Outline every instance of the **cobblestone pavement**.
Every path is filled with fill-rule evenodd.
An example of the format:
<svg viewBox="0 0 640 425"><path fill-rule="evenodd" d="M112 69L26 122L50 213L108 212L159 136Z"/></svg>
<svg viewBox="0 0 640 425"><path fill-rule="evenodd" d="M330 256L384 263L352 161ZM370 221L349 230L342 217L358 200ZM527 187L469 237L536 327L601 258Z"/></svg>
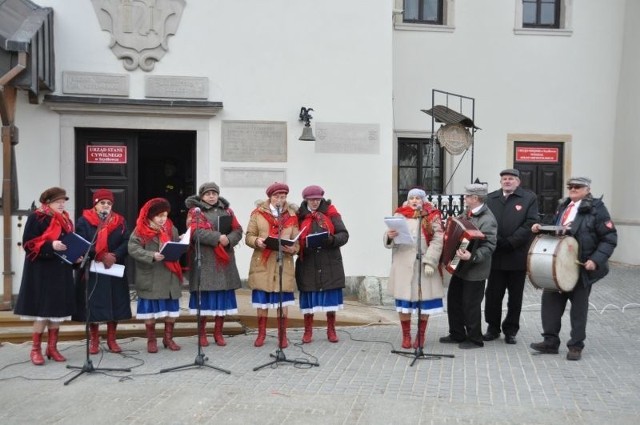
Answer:
<svg viewBox="0 0 640 425"><path fill-rule="evenodd" d="M560 355L536 355L528 347L529 343L540 340L540 292L527 285L518 344L509 346L501 339L486 343L483 349L463 350L436 341L447 332L446 314L431 317L425 350L430 354L452 354L454 358L420 358L411 366L414 356L390 353L401 344L399 324L339 328L340 343L328 343L324 329L316 329L312 344L300 345L301 329L289 330L290 347L283 351L287 360L318 361L319 367L283 362L256 371L252 370L270 361L277 348L274 329L263 348L253 348L254 333L227 338L227 347L209 346L203 350L208 358L205 364L225 369L231 374L207 367L196 367L197 343L195 337L177 339L183 350L174 353L161 347L158 354L147 354L145 339L121 339L124 355L105 353L92 357L95 368L132 368L132 372L95 372L82 374L67 385L63 384L78 373L65 365L83 366L85 358L83 341L59 344L69 361L36 367L28 363L29 344L0 346L0 422L4 424L220 424L373 424L637 424L640 420L640 269L616 266L605 280L595 285L592 293L586 345L581 362L569 362L565 358L568 335L568 312L564 317ZM182 365L195 366L182 370L160 373L162 369Z"/></svg>

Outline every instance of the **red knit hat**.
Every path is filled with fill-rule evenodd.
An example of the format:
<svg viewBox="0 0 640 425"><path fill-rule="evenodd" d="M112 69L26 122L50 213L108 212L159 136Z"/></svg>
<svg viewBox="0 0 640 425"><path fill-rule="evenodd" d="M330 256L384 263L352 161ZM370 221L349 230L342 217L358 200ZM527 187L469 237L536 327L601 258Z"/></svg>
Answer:
<svg viewBox="0 0 640 425"><path fill-rule="evenodd" d="M100 200L108 200L112 202L113 204L114 200L114 196L113 192L107 189L97 189L93 194L93 205L97 204Z"/></svg>
<svg viewBox="0 0 640 425"><path fill-rule="evenodd" d="M303 190L302 195L303 199L319 199L323 198L324 194L324 190L319 186L315 185L312 185L307 187Z"/></svg>
<svg viewBox="0 0 640 425"><path fill-rule="evenodd" d="M273 195L279 193L283 193L288 194L289 190L289 186L284 183L275 182L268 187L266 191L267 196L271 197Z"/></svg>

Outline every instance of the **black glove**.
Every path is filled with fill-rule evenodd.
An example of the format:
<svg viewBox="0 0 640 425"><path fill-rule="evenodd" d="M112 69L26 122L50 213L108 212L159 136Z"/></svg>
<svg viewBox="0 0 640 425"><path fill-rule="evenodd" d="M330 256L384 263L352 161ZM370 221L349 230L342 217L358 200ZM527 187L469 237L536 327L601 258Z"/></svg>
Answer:
<svg viewBox="0 0 640 425"><path fill-rule="evenodd" d="M332 247L334 239L334 236L332 235L328 235L328 236L323 245L325 246L323 247Z"/></svg>

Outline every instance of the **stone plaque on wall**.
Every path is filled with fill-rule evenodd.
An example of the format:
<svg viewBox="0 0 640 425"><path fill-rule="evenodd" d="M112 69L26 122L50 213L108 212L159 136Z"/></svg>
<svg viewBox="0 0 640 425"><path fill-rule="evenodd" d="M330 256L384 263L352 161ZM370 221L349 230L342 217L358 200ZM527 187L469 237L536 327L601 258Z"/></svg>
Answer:
<svg viewBox="0 0 640 425"><path fill-rule="evenodd" d="M256 121L222 121L221 160L228 162L287 162L287 129L286 122Z"/></svg>
<svg viewBox="0 0 640 425"><path fill-rule="evenodd" d="M145 96L149 98L168 98L191 99L208 99L209 92L208 77L165 76L145 76Z"/></svg>
<svg viewBox="0 0 640 425"><path fill-rule="evenodd" d="M222 168L221 183L222 187L234 187L238 188L247 187L253 187L266 188L271 184L276 181L282 182L286 181L286 171L281 169L247 168Z"/></svg>
<svg viewBox="0 0 640 425"><path fill-rule="evenodd" d="M380 130L378 124L325 123L317 122L315 128L315 138L316 136L315 153L361 154L378 154L380 151Z"/></svg>
<svg viewBox="0 0 640 425"><path fill-rule="evenodd" d="M84 72L64 71L62 74L63 78L62 91L65 94L97 95L114 96L129 96L129 76L122 74L94 73Z"/></svg>

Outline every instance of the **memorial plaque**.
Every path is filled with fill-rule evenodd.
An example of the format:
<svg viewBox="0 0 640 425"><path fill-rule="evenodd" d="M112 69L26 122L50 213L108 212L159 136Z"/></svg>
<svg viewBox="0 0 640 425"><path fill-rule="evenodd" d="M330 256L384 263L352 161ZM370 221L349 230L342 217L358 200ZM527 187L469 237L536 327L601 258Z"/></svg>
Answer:
<svg viewBox="0 0 640 425"><path fill-rule="evenodd" d="M380 151L380 130L378 124L361 124L339 123L323 123L317 122L315 128L315 135L316 139L315 150L316 153L360 154L378 154Z"/></svg>
<svg viewBox="0 0 640 425"><path fill-rule="evenodd" d="M229 162L287 162L287 127L286 122L254 121L222 121L221 160Z"/></svg>
<svg viewBox="0 0 640 425"><path fill-rule="evenodd" d="M168 76L145 76L145 96L148 98L166 98L189 99L208 99L209 95L208 77Z"/></svg>
<svg viewBox="0 0 640 425"><path fill-rule="evenodd" d="M61 74L63 74L63 82L62 93L67 94L95 95L116 96L129 96L129 76L122 74L92 73L65 71Z"/></svg>
<svg viewBox="0 0 640 425"><path fill-rule="evenodd" d="M235 188L252 187L266 188L271 184L277 181L281 182L286 181L286 171L282 169L247 168L246 168L222 168L221 183L222 187L237 187Z"/></svg>

